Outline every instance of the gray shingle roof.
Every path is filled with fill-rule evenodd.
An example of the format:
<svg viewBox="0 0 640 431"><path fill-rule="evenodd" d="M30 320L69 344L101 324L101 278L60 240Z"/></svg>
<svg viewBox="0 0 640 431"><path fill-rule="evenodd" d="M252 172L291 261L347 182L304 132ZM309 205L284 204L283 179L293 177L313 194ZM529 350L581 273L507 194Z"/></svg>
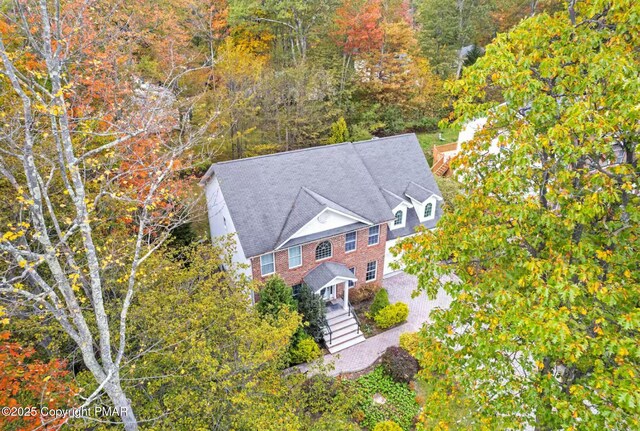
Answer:
<svg viewBox="0 0 640 431"><path fill-rule="evenodd" d="M405 196L412 198L419 202L423 202L434 194L439 196L439 193L435 192L412 181L408 185L404 193Z"/></svg>
<svg viewBox="0 0 640 431"><path fill-rule="evenodd" d="M344 265L336 262L324 262L309 272L304 278L304 282L315 292L316 292L337 277L340 277L354 281L357 280L353 273Z"/></svg>
<svg viewBox="0 0 640 431"><path fill-rule="evenodd" d="M385 189L381 189L382 193L390 207L392 209L396 207L400 204L404 202L406 202L406 200L389 191Z"/></svg>
<svg viewBox="0 0 640 431"><path fill-rule="evenodd" d="M343 143L213 164L201 182L205 182L213 175L217 176L246 257L257 256L274 250L325 208L330 208L359 218L373 224L379 224L392 219L393 195L403 198L407 186L412 182L440 194L415 134L407 134L353 143Z"/></svg>

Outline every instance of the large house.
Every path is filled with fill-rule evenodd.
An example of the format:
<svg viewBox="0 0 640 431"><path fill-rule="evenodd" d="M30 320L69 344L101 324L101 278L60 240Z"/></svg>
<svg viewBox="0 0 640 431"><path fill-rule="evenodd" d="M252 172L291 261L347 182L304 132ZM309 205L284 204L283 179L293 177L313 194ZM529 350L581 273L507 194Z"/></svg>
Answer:
<svg viewBox="0 0 640 431"><path fill-rule="evenodd" d="M295 291L304 283L328 302L327 345L330 351L337 351L363 340L349 304L349 291L368 283L378 282L395 270L389 265L393 259L390 249L399 239L413 234L418 224L433 229L441 215L442 197L415 134L406 134L352 143L343 143L213 164L200 182L205 186L211 234L213 238L231 234L237 244L233 262L247 264L246 274L256 280L263 281L274 274L281 276Z"/></svg>

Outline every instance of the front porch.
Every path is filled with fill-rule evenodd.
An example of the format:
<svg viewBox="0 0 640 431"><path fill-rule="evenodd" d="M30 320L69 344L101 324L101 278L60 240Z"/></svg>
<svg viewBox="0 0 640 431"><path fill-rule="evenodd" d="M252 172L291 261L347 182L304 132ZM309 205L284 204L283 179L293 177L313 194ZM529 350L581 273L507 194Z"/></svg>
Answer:
<svg viewBox="0 0 640 431"><path fill-rule="evenodd" d="M325 343L330 353L335 353L364 341L366 341L361 331L358 319L355 312L348 302L346 302L341 298L336 298L326 303L326 314L324 334Z"/></svg>
<svg viewBox="0 0 640 431"><path fill-rule="evenodd" d="M349 306L349 285L354 283L358 280L354 275L345 265L334 262L325 262L312 269L303 279L313 292L323 297L325 301L329 302L341 299L340 304L343 310L348 310Z"/></svg>
<svg viewBox="0 0 640 431"><path fill-rule="evenodd" d="M326 303L326 315L324 323L324 339L329 352L334 353L359 343L365 340L361 332L358 319L349 302L349 293L350 285L354 285L357 280L353 273L344 265L336 262L324 262L312 270L304 277L304 281L311 289L315 293L323 297Z"/></svg>

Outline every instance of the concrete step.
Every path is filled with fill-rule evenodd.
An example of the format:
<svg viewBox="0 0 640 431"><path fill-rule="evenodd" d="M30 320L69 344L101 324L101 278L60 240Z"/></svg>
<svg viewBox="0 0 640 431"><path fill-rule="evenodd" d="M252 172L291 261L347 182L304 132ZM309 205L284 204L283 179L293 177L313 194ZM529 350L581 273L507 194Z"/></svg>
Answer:
<svg viewBox="0 0 640 431"><path fill-rule="evenodd" d="M332 317L327 319L327 322L329 325L331 327L343 321L353 319L353 317L345 313L345 314L340 315Z"/></svg>
<svg viewBox="0 0 640 431"><path fill-rule="evenodd" d="M359 328L356 322L352 321L351 323L340 328L332 328L332 338L336 339L346 334L353 332L358 332Z"/></svg>
<svg viewBox="0 0 640 431"><path fill-rule="evenodd" d="M350 331L341 333L340 335L332 334L332 338L331 342L328 346L328 347L337 345L345 342L353 338L357 337L362 334L356 329L358 328L352 328Z"/></svg>
<svg viewBox="0 0 640 431"><path fill-rule="evenodd" d="M326 314L326 318L328 319L333 318L338 316L343 315L348 313L348 310L345 310L341 308L340 309L334 310L327 313Z"/></svg>
<svg viewBox="0 0 640 431"><path fill-rule="evenodd" d="M365 341L364 335L360 334L352 338L347 339L339 343L334 343L330 346L328 346L329 353L335 353L362 342Z"/></svg>
<svg viewBox="0 0 640 431"><path fill-rule="evenodd" d="M358 326L354 318L353 320L353 317L348 318L350 319L346 319L329 325L334 334L337 331L350 326L354 325Z"/></svg>

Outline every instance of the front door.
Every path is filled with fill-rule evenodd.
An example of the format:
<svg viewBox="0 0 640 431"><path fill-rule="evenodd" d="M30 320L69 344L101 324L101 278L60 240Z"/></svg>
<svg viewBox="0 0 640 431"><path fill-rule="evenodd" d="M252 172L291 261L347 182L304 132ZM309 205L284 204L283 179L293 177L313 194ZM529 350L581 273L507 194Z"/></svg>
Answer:
<svg viewBox="0 0 640 431"><path fill-rule="evenodd" d="M333 286L329 286L322 288L319 292L319 293L323 298L325 301L329 301L335 299L336 291L335 285L331 285Z"/></svg>

